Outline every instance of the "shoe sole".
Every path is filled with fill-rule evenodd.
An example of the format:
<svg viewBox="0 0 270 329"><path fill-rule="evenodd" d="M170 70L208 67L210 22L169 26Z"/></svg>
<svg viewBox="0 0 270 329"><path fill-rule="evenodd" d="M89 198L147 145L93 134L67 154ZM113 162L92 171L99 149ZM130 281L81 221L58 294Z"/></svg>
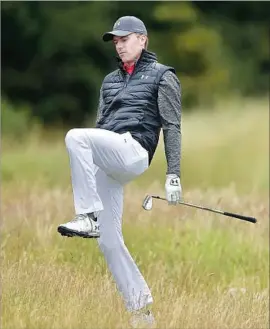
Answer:
<svg viewBox="0 0 270 329"><path fill-rule="evenodd" d="M66 227L59 226L58 228L58 232L63 236L70 237L74 237L91 238L99 238L100 236L100 234L98 233L93 233L91 234L83 232L79 232L74 230L67 229Z"/></svg>

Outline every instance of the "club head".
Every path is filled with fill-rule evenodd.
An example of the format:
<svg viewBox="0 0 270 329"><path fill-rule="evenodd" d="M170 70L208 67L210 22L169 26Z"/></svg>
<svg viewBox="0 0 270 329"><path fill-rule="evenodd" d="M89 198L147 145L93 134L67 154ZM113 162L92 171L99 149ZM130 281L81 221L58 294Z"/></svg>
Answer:
<svg viewBox="0 0 270 329"><path fill-rule="evenodd" d="M143 201L142 207L146 210L149 211L152 209L153 205L153 200L152 196L148 195L147 195Z"/></svg>

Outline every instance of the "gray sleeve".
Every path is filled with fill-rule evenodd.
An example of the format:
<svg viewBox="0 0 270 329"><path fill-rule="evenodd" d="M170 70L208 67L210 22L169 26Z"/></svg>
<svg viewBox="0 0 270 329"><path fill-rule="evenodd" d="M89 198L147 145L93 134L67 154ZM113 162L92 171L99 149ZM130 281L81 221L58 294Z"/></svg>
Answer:
<svg viewBox="0 0 270 329"><path fill-rule="evenodd" d="M158 93L158 104L161 120L164 139L164 144L165 152L167 163L167 170L166 174L175 174L180 177L181 144L181 88L180 83L177 77L174 73L170 71L166 71L163 76L160 82Z"/></svg>
<svg viewBox="0 0 270 329"><path fill-rule="evenodd" d="M100 92L98 106L96 119L96 123L98 122L101 117L104 105L103 94L103 84L100 89Z"/></svg>

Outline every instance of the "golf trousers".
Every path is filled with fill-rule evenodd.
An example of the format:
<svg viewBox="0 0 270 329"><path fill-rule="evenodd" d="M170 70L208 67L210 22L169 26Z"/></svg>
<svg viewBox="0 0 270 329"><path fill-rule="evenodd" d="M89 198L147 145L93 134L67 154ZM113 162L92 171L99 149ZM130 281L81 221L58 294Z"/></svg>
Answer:
<svg viewBox="0 0 270 329"><path fill-rule="evenodd" d="M138 310L153 302L152 297L146 282L125 245L122 232L123 196L124 185L131 181L145 171L148 167L148 152L135 140L134 140L129 132L121 134L97 128L79 128L68 131L65 140L70 162L72 187L74 200L75 212L77 214L94 212L97 216L100 227L100 238L97 239L100 249L104 256L109 269L113 277L117 287L123 298L127 309L131 311Z"/></svg>

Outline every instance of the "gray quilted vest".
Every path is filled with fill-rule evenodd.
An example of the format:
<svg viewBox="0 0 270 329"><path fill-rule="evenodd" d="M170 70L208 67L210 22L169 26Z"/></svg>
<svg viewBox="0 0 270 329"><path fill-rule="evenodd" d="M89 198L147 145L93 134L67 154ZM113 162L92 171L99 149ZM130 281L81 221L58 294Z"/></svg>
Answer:
<svg viewBox="0 0 270 329"><path fill-rule="evenodd" d="M161 64L157 62L157 58L154 53L144 50L140 58L136 64L134 72L129 76L122 67L123 63L119 60L119 69L107 75L103 82L103 94L104 106L101 117L97 123L96 127L116 132L121 134L129 131L135 140L136 140L148 151L150 164L154 155L159 139L161 124L157 100L159 83L163 74L168 70L175 72L173 68Z"/></svg>

